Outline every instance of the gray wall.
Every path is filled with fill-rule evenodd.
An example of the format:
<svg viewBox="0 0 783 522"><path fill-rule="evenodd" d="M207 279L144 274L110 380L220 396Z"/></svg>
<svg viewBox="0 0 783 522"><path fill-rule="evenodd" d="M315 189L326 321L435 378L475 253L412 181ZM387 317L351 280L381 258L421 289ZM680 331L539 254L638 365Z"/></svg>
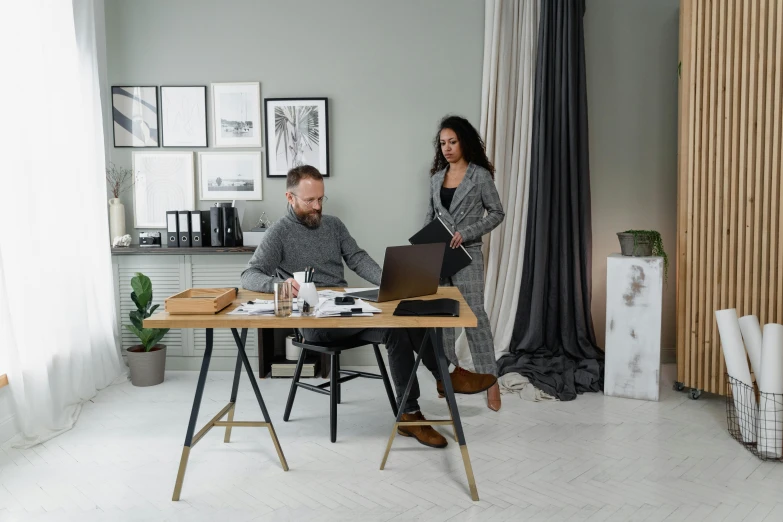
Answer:
<svg viewBox="0 0 783 522"><path fill-rule="evenodd" d="M668 286L664 287L662 338L664 360L673 361L675 343L675 279L677 171L677 88L679 0L589 0L587 7L585 22L593 229L593 292L592 311L599 342L603 347L605 336L606 256L620 251L616 233L629 229L655 229L661 233L670 261Z"/></svg>
<svg viewBox="0 0 783 522"><path fill-rule="evenodd" d="M329 97L330 179L326 179L327 212L342 217L359 244L381 263L386 245L407 244L407 238L422 225L427 194L428 166L433 154L431 144L439 118L448 113L460 113L479 126L483 45L483 2L474 0L402 1L330 0L243 1L185 0L105 0L109 85L168 85L239 81L260 81L262 97ZM263 201L249 203L242 228L249 229L263 210L272 221L283 214L285 207L283 178L263 178ZM109 148L110 159L124 166L131 167L131 149ZM124 194L127 230L133 234L132 194ZM198 202L198 208L206 208L215 202ZM349 282L357 284L360 279L350 275Z"/></svg>
<svg viewBox="0 0 783 522"><path fill-rule="evenodd" d="M430 144L438 118L449 112L461 113L478 125L481 88L483 32L483 2L475 0L402 1L349 0L231 1L139 0L133 1L105 0L109 84L206 84L227 81L260 81L262 97L321 96L329 97L332 178L327 180L327 211L343 218L359 242L380 262L385 245L402 244L423 218L428 164L432 155ZM620 250L615 233L632 227L660 230L671 261L669 285L665 288L662 344L665 358L673 361L675 299L676 181L678 0L590 0L585 21L593 213L593 316L600 344L604 344L606 256ZM264 201L251 203L243 226L247 229L263 209L274 220L284 212L283 180L264 178ZM130 167L130 150L108 147L110 159ZM132 203L130 193L124 196L128 229L132 230ZM199 202L199 208L206 208L211 202ZM360 282L349 274L351 284Z"/></svg>

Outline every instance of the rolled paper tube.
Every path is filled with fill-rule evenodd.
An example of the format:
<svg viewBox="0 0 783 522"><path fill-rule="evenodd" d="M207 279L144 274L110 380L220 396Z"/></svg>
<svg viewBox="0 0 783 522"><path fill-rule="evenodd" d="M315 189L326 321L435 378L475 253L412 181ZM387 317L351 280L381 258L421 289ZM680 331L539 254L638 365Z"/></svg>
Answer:
<svg viewBox="0 0 783 522"><path fill-rule="evenodd" d="M732 385L732 394L743 441L747 443L756 443L756 424L758 408L755 398L745 348L743 343L736 310L732 308L715 312L716 319L718 326L723 354L729 376L747 386L743 386L735 381Z"/></svg>
<svg viewBox="0 0 783 522"><path fill-rule="evenodd" d="M773 323L764 325L761 359L762 371L760 390L758 445L759 452L773 458L783 458L783 325Z"/></svg>
<svg viewBox="0 0 783 522"><path fill-rule="evenodd" d="M745 347L749 356L752 370L755 374L756 380L761 388L761 362L762 340L762 332L758 318L754 315L748 315L740 318L739 323L740 328Z"/></svg>

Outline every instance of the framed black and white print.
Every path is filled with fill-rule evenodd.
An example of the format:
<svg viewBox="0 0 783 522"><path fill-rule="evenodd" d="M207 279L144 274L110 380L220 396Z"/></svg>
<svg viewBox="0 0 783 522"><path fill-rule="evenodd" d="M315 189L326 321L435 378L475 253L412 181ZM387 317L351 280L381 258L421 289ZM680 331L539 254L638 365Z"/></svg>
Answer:
<svg viewBox="0 0 783 522"><path fill-rule="evenodd" d="M267 177L285 177L291 168L306 164L314 166L325 176L329 175L327 98L266 98L265 103L265 121Z"/></svg>
<svg viewBox="0 0 783 522"><path fill-rule="evenodd" d="M214 152L198 152L200 196L200 200L262 200L262 160L260 151Z"/></svg>
<svg viewBox="0 0 783 522"><path fill-rule="evenodd" d="M212 83L212 109L213 147L262 147L260 105L260 84L256 82L244 82L242 83Z"/></svg>
<svg viewBox="0 0 783 522"><path fill-rule="evenodd" d="M206 86L160 86L161 114L161 135L163 147L207 147L206 92Z"/></svg>
<svg viewBox="0 0 783 522"><path fill-rule="evenodd" d="M112 86L112 95L114 147L158 147L159 143L157 87L153 86Z"/></svg>
<svg viewBox="0 0 783 522"><path fill-rule="evenodd" d="M134 228L166 228L166 210L194 210L194 172L193 151L159 151L133 151L132 156L132 167L134 175Z"/></svg>

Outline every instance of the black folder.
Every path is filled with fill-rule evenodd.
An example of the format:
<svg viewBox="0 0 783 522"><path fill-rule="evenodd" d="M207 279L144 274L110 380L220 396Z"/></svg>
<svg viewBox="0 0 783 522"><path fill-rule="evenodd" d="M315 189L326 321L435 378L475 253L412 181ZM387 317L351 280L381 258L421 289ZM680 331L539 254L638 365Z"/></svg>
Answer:
<svg viewBox="0 0 783 522"><path fill-rule="evenodd" d="M192 246L197 247L210 246L211 241L210 226L210 215L209 211L191 211L191 228Z"/></svg>
<svg viewBox="0 0 783 522"><path fill-rule="evenodd" d="M430 316L459 317L459 302L453 299L446 298L441 299L427 300L406 300L400 301L393 314L396 316Z"/></svg>
<svg viewBox="0 0 783 522"><path fill-rule="evenodd" d="M224 233L223 226L223 215L221 207L210 207L210 242L212 247L223 247L223 237Z"/></svg>
<svg viewBox="0 0 783 522"><path fill-rule="evenodd" d="M178 211L179 225L179 247L191 247L191 226L190 211Z"/></svg>
<svg viewBox="0 0 783 522"><path fill-rule="evenodd" d="M446 248L444 253L443 262L440 275L441 279L450 277L469 265L472 261L471 257L463 246L453 250L449 245L453 237L452 233L448 227L440 218L436 218L409 239L410 244L446 243Z"/></svg>
<svg viewBox="0 0 783 522"><path fill-rule="evenodd" d="M243 246L243 236L241 232L241 227L236 207L224 206L226 207L222 207L223 231L223 246L228 247L232 247Z"/></svg>
<svg viewBox="0 0 783 522"><path fill-rule="evenodd" d="M166 246L170 248L180 247L179 246L178 211L167 211L166 214L167 229L166 238Z"/></svg>

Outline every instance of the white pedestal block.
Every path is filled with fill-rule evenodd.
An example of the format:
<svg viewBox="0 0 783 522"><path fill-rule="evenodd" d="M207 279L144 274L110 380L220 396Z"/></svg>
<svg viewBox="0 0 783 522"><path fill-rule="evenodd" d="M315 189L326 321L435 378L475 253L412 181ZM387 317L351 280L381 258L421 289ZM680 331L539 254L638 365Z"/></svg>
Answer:
<svg viewBox="0 0 783 522"><path fill-rule="evenodd" d="M659 397L663 274L663 259L659 257L630 257L614 254L607 258L607 276L605 366L605 376L604 395L657 401Z"/></svg>

